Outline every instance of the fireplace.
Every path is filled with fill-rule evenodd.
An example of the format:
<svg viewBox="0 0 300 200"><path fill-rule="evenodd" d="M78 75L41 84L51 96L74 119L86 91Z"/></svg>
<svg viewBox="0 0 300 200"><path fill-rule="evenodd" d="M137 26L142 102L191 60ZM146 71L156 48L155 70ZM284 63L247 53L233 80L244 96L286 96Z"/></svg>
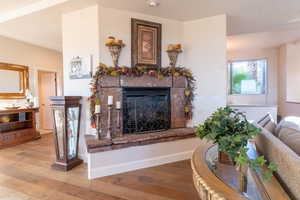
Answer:
<svg viewBox="0 0 300 200"><path fill-rule="evenodd" d="M152 87L147 88L143 87L144 88L123 88L123 134L130 134L145 133L166 130L170 128L171 120L171 113L170 92L170 88L158 88Z"/></svg>
<svg viewBox="0 0 300 200"><path fill-rule="evenodd" d="M148 75L144 75L139 77L131 76L118 76L114 77L110 76L105 76L98 82L100 90L101 113L102 113L100 122L101 130L101 137L100 141L95 135L85 135L86 144L89 153L99 152L113 150L135 146L145 145L163 142L173 141L193 137L195 136L195 128L186 128L186 117L184 113L185 101L186 77L175 77L168 76L159 79ZM109 120L108 119L108 108L107 104L108 96L113 96L114 104L118 101L122 102L122 106L120 110L115 109L114 105L111 111L111 127L112 139L105 139L107 133Z"/></svg>

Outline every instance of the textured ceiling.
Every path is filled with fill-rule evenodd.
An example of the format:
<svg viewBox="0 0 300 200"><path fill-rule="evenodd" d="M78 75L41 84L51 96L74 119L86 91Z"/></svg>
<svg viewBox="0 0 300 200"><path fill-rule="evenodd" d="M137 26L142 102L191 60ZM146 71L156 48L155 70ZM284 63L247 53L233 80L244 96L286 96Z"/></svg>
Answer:
<svg viewBox="0 0 300 200"><path fill-rule="evenodd" d="M53 49L61 50L61 14L67 10L86 7L93 4L98 3L103 6L108 7L127 10L182 21L193 20L225 13L228 17L228 35L248 34L258 32L272 32L284 29L289 26L291 21L300 22L300 0L219 0L160 0L160 7L152 8L147 5L145 0L69 0L68 2L42 11L11 20L4 23L0 24L0 34L5 36ZM20 8L38 0L4 0L0 2L0 11L10 11L14 9ZM264 39L271 39L267 37Z"/></svg>
<svg viewBox="0 0 300 200"><path fill-rule="evenodd" d="M273 48L278 47L283 44L298 41L300 38L300 27L298 26L290 26L290 27L272 31L256 33L244 34L229 36L227 42L227 48L229 51L233 51L249 49L258 49Z"/></svg>
<svg viewBox="0 0 300 200"><path fill-rule="evenodd" d="M107 7L130 10L147 14L168 18L180 20L192 20L217 15L226 13L228 16L228 35L236 34L265 31L285 25L289 21L299 16L300 6L300 0L160 0L161 3L159 7L153 8L147 6L144 0L101 0L101 4Z"/></svg>
<svg viewBox="0 0 300 200"><path fill-rule="evenodd" d="M33 3L36 3L42 0L3 0L1 1L0 2L0 12L1 14L5 13L21 8L29 5Z"/></svg>

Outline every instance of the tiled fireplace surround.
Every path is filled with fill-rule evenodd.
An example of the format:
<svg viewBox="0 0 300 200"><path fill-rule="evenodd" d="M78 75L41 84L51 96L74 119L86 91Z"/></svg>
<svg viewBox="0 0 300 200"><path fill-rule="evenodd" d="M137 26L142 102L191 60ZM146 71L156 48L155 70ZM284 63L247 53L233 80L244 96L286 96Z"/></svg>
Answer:
<svg viewBox="0 0 300 200"><path fill-rule="evenodd" d="M195 136L195 130L192 128L186 128L186 119L183 111L184 109L184 92L187 83L185 77L165 77L161 79L151 76L145 75L140 77L120 76L115 77L109 76L102 77L98 84L101 88L100 92L100 100L102 104L101 109L101 121L102 137L99 141L96 136L90 135L86 135L85 138L88 152L93 153L117 149L133 146L143 145L176 140L193 137ZM120 118L118 118L117 110L115 108L116 101L121 101L122 103L123 88L170 88L170 110L171 108L170 116L170 129L168 130L152 132L132 134L123 134L123 119L123 113L121 108L120 114ZM113 96L114 102L114 106L112 110L112 120L111 125L112 129L112 140L105 139L105 137L108 125L107 109L107 100L108 96ZM119 128L117 125L119 119Z"/></svg>

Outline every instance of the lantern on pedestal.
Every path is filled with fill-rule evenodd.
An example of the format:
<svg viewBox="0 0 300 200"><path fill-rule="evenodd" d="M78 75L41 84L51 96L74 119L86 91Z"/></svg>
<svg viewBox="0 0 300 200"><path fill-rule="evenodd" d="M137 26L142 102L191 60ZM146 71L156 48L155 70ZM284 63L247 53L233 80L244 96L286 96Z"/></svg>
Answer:
<svg viewBox="0 0 300 200"><path fill-rule="evenodd" d="M56 162L52 166L52 168L63 171L67 171L82 163L82 160L78 158L78 146L80 125L81 105L80 103L81 97L77 96L56 96L50 97L51 103L51 107L53 112L54 126L54 139L56 154Z"/></svg>

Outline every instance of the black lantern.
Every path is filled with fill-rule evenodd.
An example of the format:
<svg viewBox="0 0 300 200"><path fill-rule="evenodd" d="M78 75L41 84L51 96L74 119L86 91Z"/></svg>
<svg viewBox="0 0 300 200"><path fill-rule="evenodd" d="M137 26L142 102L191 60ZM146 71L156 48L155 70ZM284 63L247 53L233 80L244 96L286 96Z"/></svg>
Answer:
<svg viewBox="0 0 300 200"><path fill-rule="evenodd" d="M51 107L53 112L54 126L54 138L56 154L56 162L52 166L52 168L63 171L67 171L82 163L82 160L78 158L78 146L80 125L81 105L80 103L81 97L77 96L56 96L50 97L51 103Z"/></svg>

